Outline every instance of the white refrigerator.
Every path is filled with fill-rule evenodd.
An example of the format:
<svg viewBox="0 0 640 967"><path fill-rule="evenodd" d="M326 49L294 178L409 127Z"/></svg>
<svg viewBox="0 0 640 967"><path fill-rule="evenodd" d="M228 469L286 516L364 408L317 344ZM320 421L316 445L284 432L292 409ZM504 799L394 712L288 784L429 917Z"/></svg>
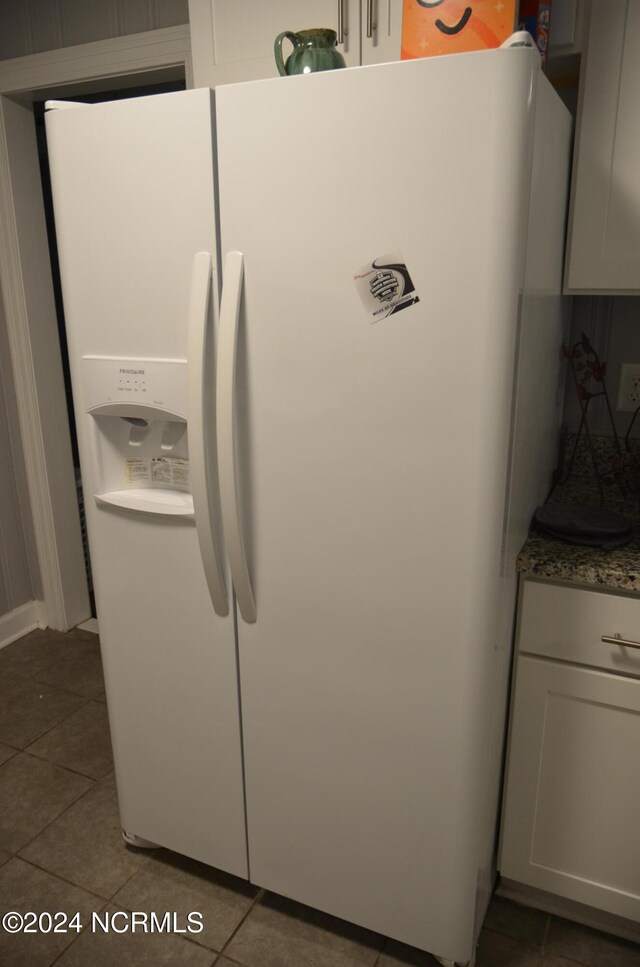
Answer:
<svg viewBox="0 0 640 967"><path fill-rule="evenodd" d="M123 831L130 843L159 843L289 897L434 953L445 962L470 962L491 889L516 580L514 557L550 481L559 420L559 348L562 336L561 270L570 132L569 116L542 74L534 49L518 47L240 84L88 106L52 103L46 119L68 340L88 526Z"/></svg>

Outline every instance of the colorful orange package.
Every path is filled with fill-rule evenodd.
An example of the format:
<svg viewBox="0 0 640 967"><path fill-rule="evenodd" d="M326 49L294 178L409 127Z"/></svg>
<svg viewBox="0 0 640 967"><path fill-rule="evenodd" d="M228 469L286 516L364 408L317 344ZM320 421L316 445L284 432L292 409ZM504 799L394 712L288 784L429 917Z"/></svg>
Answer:
<svg viewBox="0 0 640 967"><path fill-rule="evenodd" d="M403 13L401 59L408 59L497 47L514 32L516 19L516 0L469 0L465 3L460 0L404 0Z"/></svg>

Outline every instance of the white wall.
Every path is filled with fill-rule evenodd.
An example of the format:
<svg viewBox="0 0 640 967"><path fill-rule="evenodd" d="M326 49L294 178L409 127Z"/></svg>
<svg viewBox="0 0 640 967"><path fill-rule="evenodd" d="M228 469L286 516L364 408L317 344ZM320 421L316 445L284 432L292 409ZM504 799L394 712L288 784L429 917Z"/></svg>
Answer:
<svg viewBox="0 0 640 967"><path fill-rule="evenodd" d="M616 411L621 364L627 362L640 364L640 298L631 296L574 297L572 321L572 343L578 342L583 331L588 335L603 361L607 363L605 380L614 415L617 433L626 434L632 414ZM594 400L589 407L589 427L594 433L610 435L612 431L606 408L602 403ZM577 430L580 420L580 412L573 383L568 377L565 406L565 424L569 430ZM640 438L640 415L634 423L632 435Z"/></svg>
<svg viewBox="0 0 640 967"><path fill-rule="evenodd" d="M0 617L41 595L40 585L31 514L28 498L24 464L19 432L16 401L11 369L5 319L0 299Z"/></svg>
<svg viewBox="0 0 640 967"><path fill-rule="evenodd" d="M188 0L0 0L0 61L28 56L39 53L188 23ZM5 317L0 298L0 640L20 633L20 622L34 626L32 612L27 615L23 606L30 606L29 602L42 600L43 594L34 533L33 519L29 500ZM20 620L10 618L17 608L20 614Z"/></svg>
<svg viewBox="0 0 640 967"><path fill-rule="evenodd" d="M0 0L0 60L142 32L188 23L188 0Z"/></svg>
<svg viewBox="0 0 640 967"><path fill-rule="evenodd" d="M621 366L624 362L640 364L640 298L628 296L613 299L610 340L609 345L607 383L612 400L612 405L615 409L618 392ZM616 425L618 432L625 433L633 413L616 413ZM640 415L634 422L632 435L640 438Z"/></svg>

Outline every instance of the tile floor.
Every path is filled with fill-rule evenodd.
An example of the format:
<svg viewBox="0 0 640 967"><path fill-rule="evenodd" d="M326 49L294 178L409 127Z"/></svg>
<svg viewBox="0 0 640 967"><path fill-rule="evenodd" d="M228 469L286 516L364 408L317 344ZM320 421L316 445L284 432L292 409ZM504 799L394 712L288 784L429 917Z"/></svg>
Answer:
<svg viewBox="0 0 640 967"><path fill-rule="evenodd" d="M126 848L121 839L98 642L94 635L76 630L68 634L37 631L0 650L0 912L79 912L78 923L89 924L93 914L115 916L114 927L129 923L130 911L177 913L177 926L184 928L189 911L203 914L203 930L196 934L90 930L12 935L0 929L0 964L4 967L114 967L211 967L429 967L437 967L431 956L268 893L162 849L151 852ZM491 906L478 948L477 967L640 967L640 947L496 897Z"/></svg>

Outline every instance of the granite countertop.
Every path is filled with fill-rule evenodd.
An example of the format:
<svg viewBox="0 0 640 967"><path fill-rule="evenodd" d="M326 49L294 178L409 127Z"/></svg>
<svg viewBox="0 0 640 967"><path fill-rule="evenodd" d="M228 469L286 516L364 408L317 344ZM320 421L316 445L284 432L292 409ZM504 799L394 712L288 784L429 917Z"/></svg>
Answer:
<svg viewBox="0 0 640 967"><path fill-rule="evenodd" d="M605 488L605 506L624 514L632 520L634 525L634 537L630 543L620 548L608 550L571 544L556 540L532 530L517 559L517 568L522 576L564 581L606 589L640 593L640 506L638 501L625 500L617 494L614 487ZM554 503L571 503L598 507L601 503L597 487L592 481L578 478L555 489L551 499Z"/></svg>

